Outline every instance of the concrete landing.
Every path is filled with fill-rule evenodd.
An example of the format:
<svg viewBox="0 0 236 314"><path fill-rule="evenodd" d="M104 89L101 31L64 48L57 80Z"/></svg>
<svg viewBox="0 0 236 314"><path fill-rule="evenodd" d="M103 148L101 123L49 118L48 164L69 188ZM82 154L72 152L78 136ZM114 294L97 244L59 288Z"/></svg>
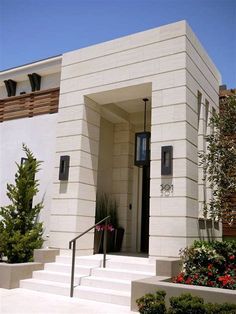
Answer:
<svg viewBox="0 0 236 314"><path fill-rule="evenodd" d="M122 306L106 303L96 302L88 300L83 300L76 298L72 298L74 299L68 297L39 292L27 290L22 288L20 289L14 289L10 290L4 289L0 289L0 313L3 314L9 313L16 314L50 314L54 313L59 314L116 314L122 314L133 313L128 306Z"/></svg>

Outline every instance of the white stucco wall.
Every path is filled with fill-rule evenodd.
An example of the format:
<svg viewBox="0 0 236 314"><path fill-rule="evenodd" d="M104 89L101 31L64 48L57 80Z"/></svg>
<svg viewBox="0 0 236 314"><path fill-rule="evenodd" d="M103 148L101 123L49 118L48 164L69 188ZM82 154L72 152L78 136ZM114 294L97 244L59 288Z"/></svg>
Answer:
<svg viewBox="0 0 236 314"><path fill-rule="evenodd" d="M55 154L56 122L57 114L48 114L30 118L26 118L8 121L0 124L0 174L0 206L8 205L9 201L6 195L6 187L7 183L14 183L14 176L17 169L15 162L20 163L21 157L25 157L25 156L22 150L22 143L24 142L31 150L37 159L43 161L40 172L38 173L37 178L40 182L39 193L34 199L35 203L42 200L44 197L44 207L40 214L40 218L44 223L44 236L48 235L49 225L50 211L52 192L52 182Z"/></svg>

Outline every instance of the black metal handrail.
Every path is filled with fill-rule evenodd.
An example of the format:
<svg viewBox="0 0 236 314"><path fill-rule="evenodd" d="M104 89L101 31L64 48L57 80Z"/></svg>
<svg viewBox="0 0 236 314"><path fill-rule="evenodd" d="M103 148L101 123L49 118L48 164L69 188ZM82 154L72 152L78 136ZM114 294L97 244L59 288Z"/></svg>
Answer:
<svg viewBox="0 0 236 314"><path fill-rule="evenodd" d="M105 222L104 234L103 249L103 268L107 267L106 266L106 257L107 239L107 225L108 221L110 218L110 216L108 216L103 219L85 231L81 234L76 237L70 241L69 242L69 248L70 250L72 246L72 259L71 278L70 297L73 297L74 287L74 276L75 260L76 242L77 240L86 234L91 230L95 228L102 223Z"/></svg>

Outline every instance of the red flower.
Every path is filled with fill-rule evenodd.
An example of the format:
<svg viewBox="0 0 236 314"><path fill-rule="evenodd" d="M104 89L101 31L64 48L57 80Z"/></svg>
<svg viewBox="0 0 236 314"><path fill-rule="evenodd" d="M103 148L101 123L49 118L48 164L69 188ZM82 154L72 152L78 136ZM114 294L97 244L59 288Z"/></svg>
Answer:
<svg viewBox="0 0 236 314"><path fill-rule="evenodd" d="M183 275L181 272L176 278L176 282L178 283L182 283L184 280Z"/></svg>
<svg viewBox="0 0 236 314"><path fill-rule="evenodd" d="M233 255L229 256L230 261L231 260L234 260L236 258L234 257L236 256Z"/></svg>
<svg viewBox="0 0 236 314"><path fill-rule="evenodd" d="M213 275L212 272L208 272L208 276L212 276Z"/></svg>
<svg viewBox="0 0 236 314"><path fill-rule="evenodd" d="M224 275L226 276L222 276L217 279L221 282L222 282L222 284L223 286L227 285L227 284L232 282L232 279L230 275Z"/></svg>
<svg viewBox="0 0 236 314"><path fill-rule="evenodd" d="M211 281L208 281L207 284L209 286L213 286L215 284Z"/></svg>
<svg viewBox="0 0 236 314"><path fill-rule="evenodd" d="M191 284L192 282L192 278L190 277L189 276L185 282L187 284Z"/></svg>
<svg viewBox="0 0 236 314"><path fill-rule="evenodd" d="M213 266L214 265L210 264L208 266L208 270L211 270Z"/></svg>

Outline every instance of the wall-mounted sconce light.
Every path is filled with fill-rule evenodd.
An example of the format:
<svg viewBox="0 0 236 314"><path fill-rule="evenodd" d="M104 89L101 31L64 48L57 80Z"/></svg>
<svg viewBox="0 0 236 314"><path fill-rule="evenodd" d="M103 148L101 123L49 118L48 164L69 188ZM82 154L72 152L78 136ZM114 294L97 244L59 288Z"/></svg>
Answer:
<svg viewBox="0 0 236 314"><path fill-rule="evenodd" d="M40 90L41 82L41 77L40 75L36 73L31 73L33 74L28 74L29 80L30 80L31 88L32 92L39 90Z"/></svg>
<svg viewBox="0 0 236 314"><path fill-rule="evenodd" d="M140 167L143 166L148 165L150 161L150 132L146 132L146 102L149 100L146 98L143 99L144 103L144 130L143 132L139 132L135 134L135 158L134 163L135 165Z"/></svg>
<svg viewBox="0 0 236 314"><path fill-rule="evenodd" d="M25 164L26 163L28 159L24 157L22 157L21 160L21 165Z"/></svg>
<svg viewBox="0 0 236 314"><path fill-rule="evenodd" d="M172 175L173 171L173 146L162 146L161 149L161 175Z"/></svg>
<svg viewBox="0 0 236 314"><path fill-rule="evenodd" d="M10 79L8 80L4 80L5 86L7 91L8 97L15 96L16 94L16 88L17 82L14 81Z"/></svg>
<svg viewBox="0 0 236 314"><path fill-rule="evenodd" d="M69 173L70 156L66 155L65 156L61 156L60 158L59 173L59 180L62 181L68 181Z"/></svg>

